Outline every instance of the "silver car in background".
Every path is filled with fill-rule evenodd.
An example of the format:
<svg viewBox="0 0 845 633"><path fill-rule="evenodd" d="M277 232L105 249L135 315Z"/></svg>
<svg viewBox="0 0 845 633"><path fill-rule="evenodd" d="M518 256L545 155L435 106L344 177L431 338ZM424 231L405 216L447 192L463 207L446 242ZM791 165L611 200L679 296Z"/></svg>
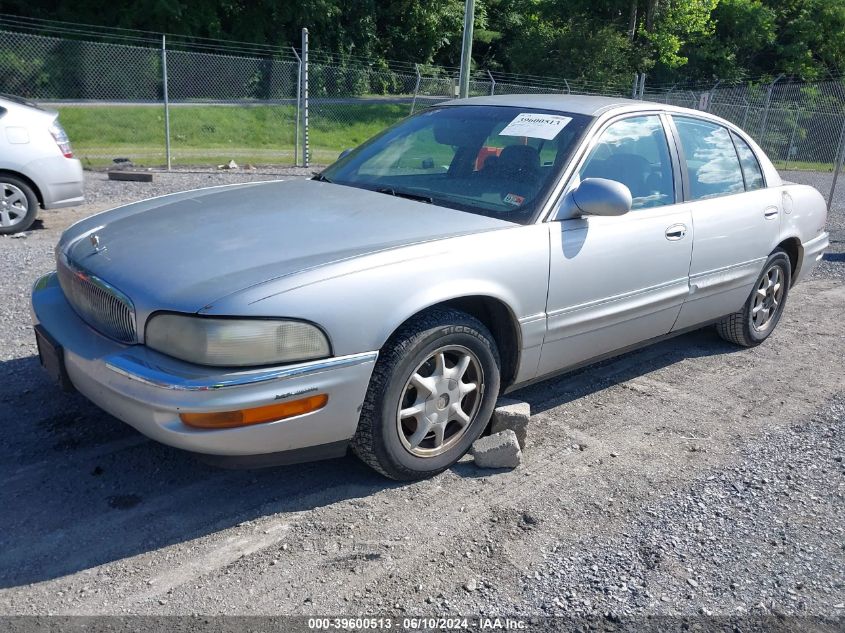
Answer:
<svg viewBox="0 0 845 633"><path fill-rule="evenodd" d="M69 138L59 123L57 112L42 109L35 104L13 96L0 94L0 234L9 234L27 230L36 219L39 208L52 209L83 203L83 171L80 161L74 158Z"/></svg>
<svg viewBox="0 0 845 633"><path fill-rule="evenodd" d="M587 363L711 323L723 338L743 346L756 346L771 334L782 314L790 288L811 273L828 243L825 200L814 188L784 183L767 157L742 130L710 114L653 103L594 97L515 95L453 101L405 120L344 156L314 179L217 187L147 200L88 218L66 231L57 248L57 271L38 280L31 299L41 362L55 378L152 438L180 448L255 465L341 455L348 447L380 473L398 480L434 475L456 462L486 428L499 394Z"/></svg>

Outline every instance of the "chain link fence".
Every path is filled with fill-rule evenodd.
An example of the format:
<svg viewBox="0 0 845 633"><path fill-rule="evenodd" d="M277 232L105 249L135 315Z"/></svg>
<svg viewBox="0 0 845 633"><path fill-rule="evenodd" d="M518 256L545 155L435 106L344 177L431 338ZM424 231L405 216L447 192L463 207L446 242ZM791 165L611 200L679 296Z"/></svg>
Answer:
<svg viewBox="0 0 845 633"><path fill-rule="evenodd" d="M777 165L785 169L831 170L838 159L845 131L845 87L841 81L824 81L809 83L788 82L780 78L767 84L722 86L718 85L703 90L645 89L643 98L685 107L705 110L734 123L752 135Z"/></svg>
<svg viewBox="0 0 845 633"><path fill-rule="evenodd" d="M58 111L80 157L88 167L106 166L116 159L128 159L138 165L198 166L230 163L289 165L306 161L322 164L332 162L342 150L356 145L412 113L456 96L458 69L425 65L376 63L361 59L342 59L313 50L308 62L307 120L301 51L209 40L186 40L130 31L108 33L95 42L93 34L66 28L53 29L64 37L49 36L0 15L0 91L32 99ZM769 83L688 87L646 85L642 75L620 84L476 71L470 81L470 96L528 93L590 94L640 98L709 111L737 124L753 136L780 168L830 170L841 161L845 129L845 88L841 81L798 83L779 78Z"/></svg>

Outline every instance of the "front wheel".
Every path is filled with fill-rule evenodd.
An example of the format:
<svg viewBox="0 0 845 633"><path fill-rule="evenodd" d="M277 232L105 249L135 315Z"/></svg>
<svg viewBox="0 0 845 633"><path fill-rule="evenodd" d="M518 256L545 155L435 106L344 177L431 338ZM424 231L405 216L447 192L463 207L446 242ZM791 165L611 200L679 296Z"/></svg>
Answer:
<svg viewBox="0 0 845 633"><path fill-rule="evenodd" d="M772 333L782 315L791 283L791 264L788 256L782 249L776 249L769 257L749 297L741 310L726 317L716 324L717 331L722 338L739 345L749 347L759 345Z"/></svg>
<svg viewBox="0 0 845 633"><path fill-rule="evenodd" d="M400 328L385 345L379 357L362 410L358 428L352 442L353 451L363 461L385 476L399 480L421 479L441 472L461 458L486 427L495 406L500 384L499 354L493 336L481 322L467 314L456 310L436 308L413 318Z"/></svg>

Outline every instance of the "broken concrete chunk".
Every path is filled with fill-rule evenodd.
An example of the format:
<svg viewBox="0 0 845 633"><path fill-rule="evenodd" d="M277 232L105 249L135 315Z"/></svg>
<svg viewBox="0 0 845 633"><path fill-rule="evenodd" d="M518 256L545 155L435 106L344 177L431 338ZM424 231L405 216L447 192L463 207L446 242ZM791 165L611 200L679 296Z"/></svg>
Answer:
<svg viewBox="0 0 845 633"><path fill-rule="evenodd" d="M511 429L516 435L521 449L525 448L530 417L530 406L527 402L505 399L500 399L494 412L492 418L491 431L493 434L498 433L507 429Z"/></svg>
<svg viewBox="0 0 845 633"><path fill-rule="evenodd" d="M521 451L517 437L512 429L505 430L479 439L473 443L471 451L474 457L477 466L483 468L514 468L520 464L521 458Z"/></svg>

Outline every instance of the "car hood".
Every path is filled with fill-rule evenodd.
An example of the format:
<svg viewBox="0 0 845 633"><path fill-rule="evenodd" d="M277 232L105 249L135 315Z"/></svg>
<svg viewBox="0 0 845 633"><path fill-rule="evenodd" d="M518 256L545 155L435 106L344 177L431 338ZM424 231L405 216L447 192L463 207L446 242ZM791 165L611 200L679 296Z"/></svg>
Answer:
<svg viewBox="0 0 845 633"><path fill-rule="evenodd" d="M63 236L60 247L76 265L112 284L133 299L142 311L161 309L195 312L232 293L271 280L348 259L409 244L514 226L508 222L356 188L308 180L291 180L209 188L156 198L96 215L75 225Z"/></svg>

